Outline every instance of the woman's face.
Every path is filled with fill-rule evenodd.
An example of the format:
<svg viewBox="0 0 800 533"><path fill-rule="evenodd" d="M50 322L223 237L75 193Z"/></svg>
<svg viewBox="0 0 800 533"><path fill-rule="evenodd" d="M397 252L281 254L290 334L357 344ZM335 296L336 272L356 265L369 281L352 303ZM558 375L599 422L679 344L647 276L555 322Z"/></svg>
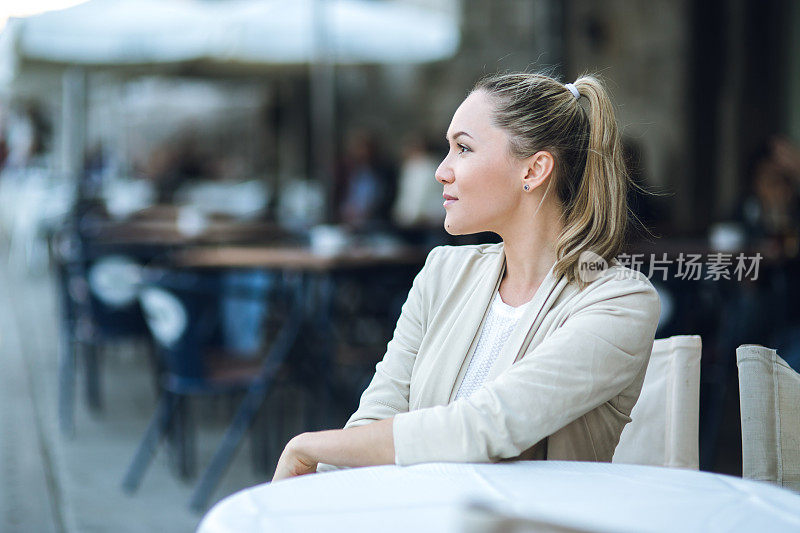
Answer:
<svg viewBox="0 0 800 533"><path fill-rule="evenodd" d="M522 197L522 180L528 172L523 162L514 158L509 152L509 137L505 131L492 124L492 103L484 91L475 91L456 110L447 133L448 153L437 169L435 177L443 186L444 206L446 211L445 228L450 234L467 234L485 231L498 232L509 219Z"/></svg>

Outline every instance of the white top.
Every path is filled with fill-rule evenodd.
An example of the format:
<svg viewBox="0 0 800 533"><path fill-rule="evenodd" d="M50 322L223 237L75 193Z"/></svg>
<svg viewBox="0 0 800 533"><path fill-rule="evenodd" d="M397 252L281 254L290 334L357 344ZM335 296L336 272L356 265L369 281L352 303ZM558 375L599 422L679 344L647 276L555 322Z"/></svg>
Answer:
<svg viewBox="0 0 800 533"><path fill-rule="evenodd" d="M499 354L518 324L525 310L529 306L530 301L518 307L511 306L503 302L498 291L492 301L475 350L456 396L455 400L468 397L482 386Z"/></svg>

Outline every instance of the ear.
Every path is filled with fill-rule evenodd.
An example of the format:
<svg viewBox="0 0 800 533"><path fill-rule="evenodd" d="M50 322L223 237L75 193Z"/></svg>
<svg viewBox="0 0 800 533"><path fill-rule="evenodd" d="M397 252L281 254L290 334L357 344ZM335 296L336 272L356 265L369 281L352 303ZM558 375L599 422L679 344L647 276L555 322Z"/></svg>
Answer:
<svg viewBox="0 0 800 533"><path fill-rule="evenodd" d="M532 190L545 182L552 173L554 166L554 159L551 153L543 150L536 153L525 160L527 164L526 168L527 172L523 180L523 185L529 185L529 190Z"/></svg>

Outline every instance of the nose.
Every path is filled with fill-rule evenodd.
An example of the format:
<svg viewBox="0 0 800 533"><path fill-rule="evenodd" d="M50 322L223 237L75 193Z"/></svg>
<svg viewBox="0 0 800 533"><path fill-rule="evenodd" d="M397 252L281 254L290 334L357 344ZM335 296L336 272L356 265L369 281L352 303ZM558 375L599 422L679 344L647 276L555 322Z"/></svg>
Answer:
<svg viewBox="0 0 800 533"><path fill-rule="evenodd" d="M439 183L444 184L452 183L454 179L454 174L451 167L448 163L448 157L446 156L442 161L438 167L435 173L435 178Z"/></svg>

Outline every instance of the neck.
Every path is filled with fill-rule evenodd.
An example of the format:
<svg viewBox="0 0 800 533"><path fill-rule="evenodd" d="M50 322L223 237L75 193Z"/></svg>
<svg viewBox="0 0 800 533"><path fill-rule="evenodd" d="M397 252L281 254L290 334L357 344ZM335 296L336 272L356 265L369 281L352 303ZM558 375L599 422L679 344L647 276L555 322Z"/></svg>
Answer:
<svg viewBox="0 0 800 533"><path fill-rule="evenodd" d="M532 297L557 259L555 244L563 228L560 216L561 211L559 207L546 202L541 208L535 224L531 224L530 217L524 217L517 223L512 222L502 232L498 232L503 240L506 259L506 269L502 282L505 286L506 291L518 295L524 302Z"/></svg>

